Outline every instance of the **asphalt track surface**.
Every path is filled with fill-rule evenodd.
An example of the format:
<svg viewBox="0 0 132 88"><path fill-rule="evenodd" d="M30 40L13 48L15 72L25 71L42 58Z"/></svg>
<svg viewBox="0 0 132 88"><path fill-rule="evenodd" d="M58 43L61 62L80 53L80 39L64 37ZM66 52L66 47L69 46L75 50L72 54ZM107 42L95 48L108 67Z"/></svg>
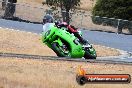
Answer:
<svg viewBox="0 0 132 88"><path fill-rule="evenodd" d="M120 34L112 33L102 32L94 31L82 30L83 34L83 37L88 40L89 40L90 43L102 45L114 48L123 50L128 52L132 52L132 35L128 35ZM41 34L42 30L42 24L36 24L30 23L20 22L8 20L0 19L0 27L14 29L22 31L25 31L34 33ZM132 57L123 57L125 58L121 58L113 59L113 61L119 61L132 62ZM109 57L108 60L110 60Z"/></svg>

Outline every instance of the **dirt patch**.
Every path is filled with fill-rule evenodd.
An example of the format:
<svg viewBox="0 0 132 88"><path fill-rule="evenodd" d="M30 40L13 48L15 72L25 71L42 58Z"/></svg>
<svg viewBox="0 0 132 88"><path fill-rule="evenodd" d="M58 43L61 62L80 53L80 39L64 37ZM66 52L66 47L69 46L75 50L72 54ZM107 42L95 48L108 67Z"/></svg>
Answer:
<svg viewBox="0 0 132 88"><path fill-rule="evenodd" d="M1 33L0 40L0 52L14 53L27 54L40 55L55 56L56 54L54 52L41 42L41 36L37 35L24 32L13 31L11 30L6 30L0 29L0 35Z"/></svg>
<svg viewBox="0 0 132 88"><path fill-rule="evenodd" d="M37 35L30 33L23 32L19 31L19 32L14 30L0 29L0 52L7 53L12 53L27 54L37 55L52 56L56 56L56 55L52 50L42 43L41 38L41 36L39 35ZM118 50L108 48L98 45L94 45L95 48L97 52L97 54L99 57L102 56L117 56L121 54L117 51Z"/></svg>
<svg viewBox="0 0 132 88"><path fill-rule="evenodd" d="M94 5L96 1L97 0L81 0L80 7L79 8L86 10L91 10ZM23 3L36 4L42 4L43 1L47 1L45 0L19 0L18 3L22 3L23 1Z"/></svg>
<svg viewBox="0 0 132 88"><path fill-rule="evenodd" d="M97 55L97 56L101 57L100 56L102 57L107 56L116 56L120 55L120 52L115 49L111 48L113 49L109 48L108 48L104 46L98 45L94 45L92 46L96 49Z"/></svg>
<svg viewBox="0 0 132 88"><path fill-rule="evenodd" d="M89 63L76 62L60 61L42 60L36 60L16 58L0 58L0 87L3 88L62 88L63 85L63 88L107 88L130 88L132 87L132 83L128 84L87 84L83 86L78 85L75 80L77 68L80 64L89 74L128 74L132 75L132 66L130 65L125 65L107 64Z"/></svg>

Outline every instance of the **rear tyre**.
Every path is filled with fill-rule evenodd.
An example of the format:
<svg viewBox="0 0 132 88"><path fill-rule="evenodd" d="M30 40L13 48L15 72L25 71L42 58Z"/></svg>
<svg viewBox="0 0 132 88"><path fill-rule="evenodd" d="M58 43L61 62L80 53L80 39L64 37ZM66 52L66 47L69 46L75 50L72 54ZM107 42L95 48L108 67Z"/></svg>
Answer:
<svg viewBox="0 0 132 88"><path fill-rule="evenodd" d="M68 57L70 55L69 51L65 52L61 46L58 46L60 45L56 42L52 44L52 50L56 53L58 57ZM68 53L67 54L67 52L68 52Z"/></svg>

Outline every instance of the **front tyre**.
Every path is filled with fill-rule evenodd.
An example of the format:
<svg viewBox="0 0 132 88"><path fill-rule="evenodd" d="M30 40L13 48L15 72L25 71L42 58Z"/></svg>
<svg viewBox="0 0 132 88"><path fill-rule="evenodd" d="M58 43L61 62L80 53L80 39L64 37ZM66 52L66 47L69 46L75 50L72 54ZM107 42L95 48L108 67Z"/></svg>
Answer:
<svg viewBox="0 0 132 88"><path fill-rule="evenodd" d="M56 42L55 41L52 45L52 50L56 53L58 57L69 57L70 55L70 53L68 49L66 51L63 47L59 46L60 45Z"/></svg>
<svg viewBox="0 0 132 88"><path fill-rule="evenodd" d="M91 48L85 49L85 51L84 58L87 59L96 59L97 55L95 50L92 46Z"/></svg>

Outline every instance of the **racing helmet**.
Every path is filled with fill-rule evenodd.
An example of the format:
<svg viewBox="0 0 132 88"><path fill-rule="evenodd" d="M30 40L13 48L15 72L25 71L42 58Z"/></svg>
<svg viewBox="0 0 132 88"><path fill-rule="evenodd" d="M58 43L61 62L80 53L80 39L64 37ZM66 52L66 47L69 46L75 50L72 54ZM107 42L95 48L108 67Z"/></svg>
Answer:
<svg viewBox="0 0 132 88"><path fill-rule="evenodd" d="M52 15L48 14L46 14L43 19L43 24L48 23L53 23L54 19Z"/></svg>

